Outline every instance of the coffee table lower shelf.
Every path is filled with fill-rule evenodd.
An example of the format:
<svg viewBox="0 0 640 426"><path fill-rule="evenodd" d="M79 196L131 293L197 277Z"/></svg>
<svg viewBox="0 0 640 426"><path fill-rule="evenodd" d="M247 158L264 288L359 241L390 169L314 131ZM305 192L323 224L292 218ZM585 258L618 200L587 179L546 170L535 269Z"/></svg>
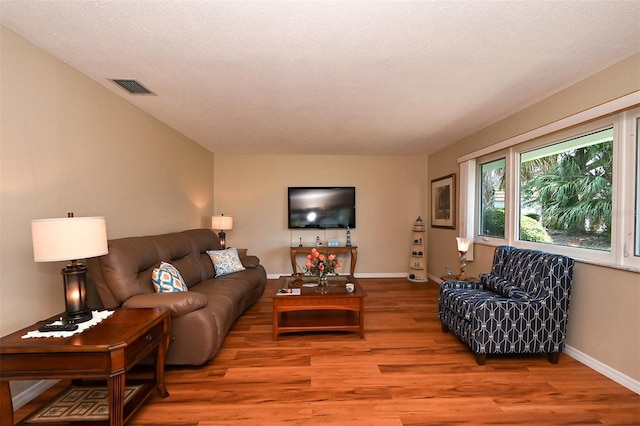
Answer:
<svg viewBox="0 0 640 426"><path fill-rule="evenodd" d="M360 317L358 311L338 310L305 310L301 311L280 312L274 332L275 335L292 332L317 331L342 331L361 332Z"/></svg>

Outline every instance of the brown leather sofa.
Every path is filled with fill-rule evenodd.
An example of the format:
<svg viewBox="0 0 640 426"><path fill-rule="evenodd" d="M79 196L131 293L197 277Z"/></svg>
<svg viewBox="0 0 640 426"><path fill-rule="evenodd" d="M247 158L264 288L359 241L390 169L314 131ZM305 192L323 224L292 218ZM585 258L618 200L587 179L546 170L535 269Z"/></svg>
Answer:
<svg viewBox="0 0 640 426"><path fill-rule="evenodd" d="M166 360L166 364L199 365L212 359L219 350L228 331L241 314L261 297L265 289L267 280L265 270L256 256L245 256L240 259L246 270L216 278L213 264L206 250L221 250L218 236L211 229L196 229L154 236L132 237L109 240L109 254L87 260L89 273L88 303L94 308L132 308L164 306L172 311L171 342ZM179 270L189 290L185 292L155 293L151 278L153 269L162 261L169 262Z"/></svg>

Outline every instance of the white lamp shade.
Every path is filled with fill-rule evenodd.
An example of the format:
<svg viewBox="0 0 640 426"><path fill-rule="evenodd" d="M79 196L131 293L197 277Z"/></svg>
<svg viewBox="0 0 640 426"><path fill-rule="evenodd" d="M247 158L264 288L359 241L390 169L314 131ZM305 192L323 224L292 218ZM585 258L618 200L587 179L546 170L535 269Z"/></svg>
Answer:
<svg viewBox="0 0 640 426"><path fill-rule="evenodd" d="M467 252L469 247L470 241L468 238L456 237L457 245L458 247L458 251L463 252Z"/></svg>
<svg viewBox="0 0 640 426"><path fill-rule="evenodd" d="M32 237L34 257L35 262L62 261L84 259L103 255L108 253L108 248L106 228L106 222L104 217L72 217L68 218L38 219L32 220Z"/></svg>
<svg viewBox="0 0 640 426"><path fill-rule="evenodd" d="M217 230L231 230L233 227L233 217L221 215L222 216L212 216L212 223L211 228Z"/></svg>

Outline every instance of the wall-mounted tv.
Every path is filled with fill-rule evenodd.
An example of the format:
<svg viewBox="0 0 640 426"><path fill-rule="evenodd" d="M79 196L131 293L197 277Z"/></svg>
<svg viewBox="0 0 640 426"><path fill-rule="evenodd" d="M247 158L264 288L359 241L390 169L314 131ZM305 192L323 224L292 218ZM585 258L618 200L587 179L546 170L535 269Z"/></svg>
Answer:
<svg viewBox="0 0 640 426"><path fill-rule="evenodd" d="M288 187L288 229L313 228L322 229L356 227L355 187Z"/></svg>

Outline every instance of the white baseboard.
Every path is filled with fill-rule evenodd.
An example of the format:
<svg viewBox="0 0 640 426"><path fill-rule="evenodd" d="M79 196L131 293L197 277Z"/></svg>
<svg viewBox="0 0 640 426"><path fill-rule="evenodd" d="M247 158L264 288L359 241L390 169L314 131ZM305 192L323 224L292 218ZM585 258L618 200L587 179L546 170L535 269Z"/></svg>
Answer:
<svg viewBox="0 0 640 426"><path fill-rule="evenodd" d="M570 346L566 345L565 344L564 353L582 363L635 393L640 395L640 381L632 378L591 357L588 355Z"/></svg>
<svg viewBox="0 0 640 426"><path fill-rule="evenodd" d="M355 276L357 278L405 278L409 275L406 273L356 273Z"/></svg>
<svg viewBox="0 0 640 426"><path fill-rule="evenodd" d="M34 383L33 385L28 387L21 392L12 397L12 403L14 411L20 408L28 403L54 385L60 381L58 380L41 380Z"/></svg>
<svg viewBox="0 0 640 426"><path fill-rule="evenodd" d="M357 278L405 278L409 275L406 273L356 273L355 276ZM291 273L283 273L281 274L267 274L267 279L277 279L284 275L291 275ZM343 275L345 274L340 274Z"/></svg>

